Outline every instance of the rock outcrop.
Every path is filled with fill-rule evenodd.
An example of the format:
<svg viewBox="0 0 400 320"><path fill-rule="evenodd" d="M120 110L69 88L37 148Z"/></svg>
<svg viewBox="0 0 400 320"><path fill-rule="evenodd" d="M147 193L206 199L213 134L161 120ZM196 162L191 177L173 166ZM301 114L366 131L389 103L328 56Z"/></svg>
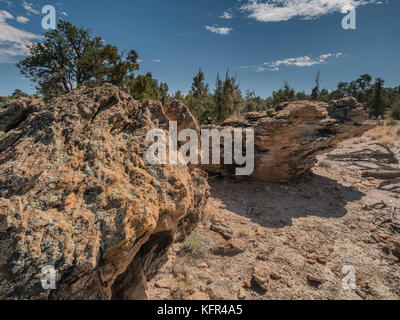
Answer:
<svg viewBox="0 0 400 320"><path fill-rule="evenodd" d="M353 98L349 97L327 103L307 101L288 102L278 105L275 109L262 112L248 113L242 118L226 121L217 127L205 127L209 129L215 128L220 129L241 128L254 129L255 138L255 168L253 174L249 178L256 180L284 183L297 178L314 166L318 154L327 153L336 147L338 143L350 138L359 137L365 132L373 128L373 124L365 123L366 115L361 105ZM203 165L204 169L213 174L219 174L225 176L235 176L235 165L223 165L223 159L220 165ZM223 143L220 150L224 148ZM247 150L244 145L243 150Z"/></svg>
<svg viewBox="0 0 400 320"><path fill-rule="evenodd" d="M178 113L188 123L180 123L180 127L193 126L188 110L176 103L164 112L160 103L151 102L140 104L112 85L77 92L45 103L42 99L20 99L0 109L0 299L147 299L147 281L165 261L168 249L178 237L182 238L192 230L200 219L209 194L206 174L202 170L181 165L149 165L146 161L145 153L149 144L145 135L153 128L168 128L168 114ZM51 290L43 290L41 279L48 279L45 266L55 267L55 287Z"/></svg>

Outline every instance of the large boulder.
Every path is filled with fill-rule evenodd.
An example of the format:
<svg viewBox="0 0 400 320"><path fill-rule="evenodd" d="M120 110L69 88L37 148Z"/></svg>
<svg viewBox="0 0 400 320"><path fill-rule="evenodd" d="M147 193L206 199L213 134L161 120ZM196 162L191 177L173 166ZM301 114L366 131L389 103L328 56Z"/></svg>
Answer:
<svg viewBox="0 0 400 320"><path fill-rule="evenodd" d="M353 98L349 97L340 100L336 100L329 103L308 101L289 102L280 104L274 109L263 112L247 113L242 117L226 121L217 127L207 126L206 129L231 129L235 128L254 129L255 149L254 155L255 167L253 174L247 178L264 181L284 183L297 178L314 166L318 154L329 152L341 142L347 139L360 136L365 132L371 129L375 126L366 122L366 115L361 104ZM204 165L203 168L211 173L226 176L235 176L235 165L224 165L221 159L221 165ZM221 142L221 151L224 147ZM246 150L245 145L242 150Z"/></svg>
<svg viewBox="0 0 400 320"><path fill-rule="evenodd" d="M147 131L156 128L167 129L168 118L160 103L151 102L140 104L114 86L105 86L73 93L47 102L40 99L20 99L0 109L0 299L147 299L147 282L166 259L168 249L178 237L183 238L194 229L202 214L209 194L206 174L202 170L181 165L151 165L146 162L145 154L149 144L146 140ZM42 280L48 277L46 266L54 267L57 285L51 290L42 289Z"/></svg>

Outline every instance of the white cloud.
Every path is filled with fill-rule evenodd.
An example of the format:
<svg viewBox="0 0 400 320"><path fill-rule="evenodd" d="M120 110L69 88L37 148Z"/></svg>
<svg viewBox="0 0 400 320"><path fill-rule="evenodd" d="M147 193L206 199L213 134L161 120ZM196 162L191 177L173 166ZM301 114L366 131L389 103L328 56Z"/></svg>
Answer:
<svg viewBox="0 0 400 320"><path fill-rule="evenodd" d="M152 61L155 63L161 63L162 61L162 60L158 58Z"/></svg>
<svg viewBox="0 0 400 320"><path fill-rule="evenodd" d="M206 26L205 26L206 29L211 32L222 35L226 35L230 34L231 31L233 31L233 28L225 27Z"/></svg>
<svg viewBox="0 0 400 320"><path fill-rule="evenodd" d="M338 58L344 55L340 52L338 53L333 53L323 54L319 56L314 58L315 57L306 56L289 58L281 60L277 60L272 62L265 62L263 67L259 67L256 71L260 72L265 70L274 71L279 71L282 66L310 67L312 66L326 63L329 59L334 58Z"/></svg>
<svg viewBox="0 0 400 320"><path fill-rule="evenodd" d="M0 12L0 21L5 21L7 19L14 19L13 15L8 12L8 11L3 10L1 11Z"/></svg>
<svg viewBox="0 0 400 320"><path fill-rule="evenodd" d="M6 20L13 20L14 18L9 12L2 10L4 11L0 11L0 63L14 63L16 59L15 58L19 56L24 56L29 54L29 50L27 47L31 42L32 40L41 38L41 36L16 28L8 24Z"/></svg>
<svg viewBox="0 0 400 320"><path fill-rule="evenodd" d="M24 24L28 22L29 20L28 18L21 16L19 16L16 18L17 22L22 23Z"/></svg>
<svg viewBox="0 0 400 320"><path fill-rule="evenodd" d="M265 3L258 0L250 0L240 8L242 10L248 12L250 18L254 19L261 22L272 22L287 21L296 17L303 19L314 19L324 15L336 12L343 12L343 10L350 8L356 8L359 6L374 3L380 4L379 0L267 0Z"/></svg>
<svg viewBox="0 0 400 320"><path fill-rule="evenodd" d="M39 11L35 9L33 4L28 2L24 0L22 4L23 8L29 13L38 15L39 14L41 13Z"/></svg>
<svg viewBox="0 0 400 320"><path fill-rule="evenodd" d="M226 11L218 18L224 19L228 19L228 20L233 18L233 14L231 12L227 11Z"/></svg>

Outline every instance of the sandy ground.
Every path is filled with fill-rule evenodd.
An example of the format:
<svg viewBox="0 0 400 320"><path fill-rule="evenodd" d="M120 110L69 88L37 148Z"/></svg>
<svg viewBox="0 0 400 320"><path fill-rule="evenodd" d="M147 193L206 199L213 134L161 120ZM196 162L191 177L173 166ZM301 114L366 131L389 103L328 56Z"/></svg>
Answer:
<svg viewBox="0 0 400 320"><path fill-rule="evenodd" d="M394 239L398 239L399 233L392 229L389 224L378 225L388 218L391 204L397 207L397 220L400 221L400 202L398 194L377 189L378 180L361 177L363 168L350 162L326 160L326 156L320 156L318 165L314 167L311 174L295 182L284 185L256 182L240 182L210 178L212 193L204 220L185 243L175 245L171 251L168 262L149 284L150 298L155 299L248 299L257 300L280 299L400 299L400 258L392 249ZM246 247L242 253L223 255L213 253L213 248L226 242L219 233L209 230L216 225L222 228L235 239L242 240ZM261 263L266 264L273 272L265 291L252 279L254 266ZM369 138L359 140L348 140L332 153L339 154L363 149L374 142ZM347 275L341 272L345 266L355 267L356 290L342 288L342 279ZM399 159L400 142L396 142L392 148ZM381 201L387 206L369 207ZM370 163L363 164L372 167Z"/></svg>

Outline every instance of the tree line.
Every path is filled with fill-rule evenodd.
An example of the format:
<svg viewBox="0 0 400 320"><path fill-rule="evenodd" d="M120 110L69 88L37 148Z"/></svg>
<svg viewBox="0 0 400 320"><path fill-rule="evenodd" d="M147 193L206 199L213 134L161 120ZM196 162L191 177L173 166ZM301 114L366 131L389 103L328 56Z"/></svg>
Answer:
<svg viewBox="0 0 400 320"><path fill-rule="evenodd" d="M352 96L362 103L370 117L377 119L389 116L400 121L400 87L390 88L384 86L384 80L380 78L373 80L371 76L366 74L351 82L339 82L336 89L332 91L321 87L320 74L318 70L315 80L315 86L310 94L303 92L296 92L286 81L279 90L273 92L271 96L264 99L257 95L251 90L241 91L237 77L230 74L229 70L222 76L218 73L215 83L215 88L211 90L201 69L194 76L190 91L185 95L180 91L171 94L167 83L159 82L153 78L151 71L142 76L134 73L139 70L138 55L135 50L130 50L126 53L120 53L117 47L104 42L100 37L92 37L87 29L75 26L68 22L60 20L56 29L46 32L42 42L34 43L29 47L30 55L16 64L20 72L34 83L38 94L47 99L68 93L82 86L89 87L101 85L106 83L115 85L128 92L138 101L160 100L164 105L174 99L180 100L187 105L200 124L210 124L219 123L232 116L255 111L264 111L282 102L302 100L327 101ZM28 95L17 89L10 97L0 97L0 106L11 100Z"/></svg>

